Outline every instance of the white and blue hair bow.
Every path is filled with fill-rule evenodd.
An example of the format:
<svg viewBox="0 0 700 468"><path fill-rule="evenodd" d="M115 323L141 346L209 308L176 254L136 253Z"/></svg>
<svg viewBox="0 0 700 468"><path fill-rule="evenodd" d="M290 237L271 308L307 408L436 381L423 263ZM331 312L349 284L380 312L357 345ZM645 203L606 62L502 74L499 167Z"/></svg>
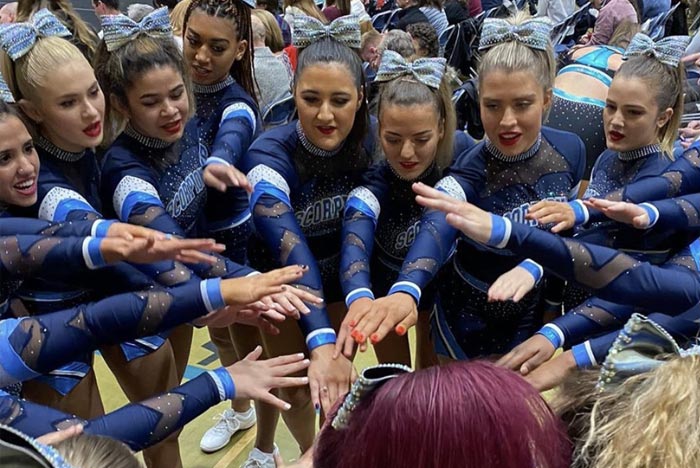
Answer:
<svg viewBox="0 0 700 468"><path fill-rule="evenodd" d="M297 15L294 17L293 38L293 45L299 48L304 48L326 37L331 38L352 48L358 49L361 45L361 35L359 22L357 17L352 15L339 17L326 26L320 21L306 15Z"/></svg>
<svg viewBox="0 0 700 468"><path fill-rule="evenodd" d="M0 100L6 103L15 103L15 100L4 78L0 74Z"/></svg>
<svg viewBox="0 0 700 468"><path fill-rule="evenodd" d="M694 355L700 355L700 347L696 346L686 349L682 349L668 332L659 325L645 316L635 313L627 322L610 349L600 371L597 388L602 391L608 385L614 385L631 376L652 371L667 362L667 356L672 355L683 357Z"/></svg>
<svg viewBox="0 0 700 468"><path fill-rule="evenodd" d="M6 24L0 27L0 45L10 58L14 61L25 55L32 49L36 42L41 37L48 37L52 36L65 37L71 36L71 32L67 28L61 21L48 10L44 8L40 10L32 17L31 21L26 22Z"/></svg>
<svg viewBox="0 0 700 468"><path fill-rule="evenodd" d="M670 36L662 39L656 42L648 36L642 33L637 33L630 42L624 54L624 59L635 56L651 56L655 58L659 61L674 68L678 66L690 41L690 36Z"/></svg>
<svg viewBox="0 0 700 468"><path fill-rule="evenodd" d="M438 89L446 68L446 59L442 58L420 58L412 62L408 62L405 58L395 51L386 50L383 54L379 68L374 81L381 82L389 81L402 76L411 76L420 82L434 89Z"/></svg>
<svg viewBox="0 0 700 468"><path fill-rule="evenodd" d="M122 47L143 33L155 38L167 38L172 37L172 29L167 7L163 7L155 10L148 14L138 23L123 15L108 15L102 17L102 26L104 33L104 40L108 51L112 52Z"/></svg>
<svg viewBox="0 0 700 468"><path fill-rule="evenodd" d="M547 18L535 18L524 21L522 24L514 25L503 19L493 18L486 18L483 23L479 46L480 51L484 50L505 42L516 41L521 43L532 49L541 50L546 50L550 42L552 24Z"/></svg>

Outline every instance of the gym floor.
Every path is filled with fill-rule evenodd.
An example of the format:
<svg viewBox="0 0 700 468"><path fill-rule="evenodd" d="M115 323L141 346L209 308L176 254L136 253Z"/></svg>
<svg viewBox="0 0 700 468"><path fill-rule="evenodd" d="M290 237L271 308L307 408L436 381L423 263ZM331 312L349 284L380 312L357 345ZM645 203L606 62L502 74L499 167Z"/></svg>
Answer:
<svg viewBox="0 0 700 468"><path fill-rule="evenodd" d="M225 402L212 408L186 426L180 436L180 450L185 468L238 468L245 462L255 440L255 427L237 434L228 446L214 454L204 454L199 447L199 442L204 432L217 420L217 416L230 406ZM210 341L206 329L195 329L189 365L185 375L186 379L192 379L204 371L216 368L218 364L215 348ZM127 400L102 359L98 355L96 362L97 377L106 410L110 411L127 404ZM280 417L276 438L276 442L285 460L290 461L299 456L299 449ZM359 371L377 362L373 353L369 351L365 353L358 353L354 363ZM415 343L412 335L410 343Z"/></svg>

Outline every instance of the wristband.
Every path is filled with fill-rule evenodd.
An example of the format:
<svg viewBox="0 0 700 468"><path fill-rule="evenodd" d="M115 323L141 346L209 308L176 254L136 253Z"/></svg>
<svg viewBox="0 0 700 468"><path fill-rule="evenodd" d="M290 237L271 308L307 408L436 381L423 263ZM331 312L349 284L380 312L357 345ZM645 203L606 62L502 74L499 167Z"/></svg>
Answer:
<svg viewBox="0 0 700 468"><path fill-rule="evenodd" d="M649 222L645 228L647 229L653 227L656 223L658 221L659 215L658 209L652 204L648 203L643 203L638 205L646 211L649 218Z"/></svg>
<svg viewBox="0 0 700 468"><path fill-rule="evenodd" d="M578 368L588 368L593 367L596 363L591 351L589 342L587 342L573 346L571 349L575 361Z"/></svg>
<svg viewBox="0 0 700 468"><path fill-rule="evenodd" d="M358 288L348 293L345 299L346 306L349 308L352 303L356 300L362 298L368 298L374 301L375 297L372 291L368 288Z"/></svg>
<svg viewBox="0 0 700 468"><path fill-rule="evenodd" d="M492 228L490 237L486 244L490 246L498 248L504 248L510 237L511 229L510 220L504 217L495 215L490 213L492 224Z"/></svg>
<svg viewBox="0 0 700 468"><path fill-rule="evenodd" d="M225 368L221 367L207 372L216 385L218 390L221 401L230 400L234 399L236 394L236 388L233 379L228 371Z"/></svg>
<svg viewBox="0 0 700 468"><path fill-rule="evenodd" d="M104 266L107 264L100 250L103 238L87 237L83 242L82 247L82 251L86 266L90 269L96 269Z"/></svg>
<svg viewBox="0 0 700 468"><path fill-rule="evenodd" d="M563 344L563 340L560 331L554 329L554 327L547 325L545 325L536 333L546 338L553 346L555 350L561 348Z"/></svg>
<svg viewBox="0 0 700 468"><path fill-rule="evenodd" d="M589 217L589 213L586 207L581 200L575 200L568 203L572 209L574 213L575 218L574 222L576 226L584 224L588 222Z"/></svg>
<svg viewBox="0 0 700 468"><path fill-rule="evenodd" d="M532 275L536 286L542 278L543 274L543 270L541 266L537 263L530 259L526 259L518 265Z"/></svg>
<svg viewBox="0 0 700 468"><path fill-rule="evenodd" d="M419 286L414 283L407 281L401 281L393 284L386 296L399 292L402 292L408 294L413 297L417 305L419 303L421 298L422 292Z"/></svg>
<svg viewBox="0 0 700 468"><path fill-rule="evenodd" d="M91 231L91 235L94 237L107 237L107 233L110 227L118 221L114 220L104 220L100 219L95 221L92 226Z"/></svg>
<svg viewBox="0 0 700 468"><path fill-rule="evenodd" d="M313 331L307 336L306 341L307 347L310 351L321 346L329 344L336 344L336 335L335 331L331 328L322 328Z"/></svg>

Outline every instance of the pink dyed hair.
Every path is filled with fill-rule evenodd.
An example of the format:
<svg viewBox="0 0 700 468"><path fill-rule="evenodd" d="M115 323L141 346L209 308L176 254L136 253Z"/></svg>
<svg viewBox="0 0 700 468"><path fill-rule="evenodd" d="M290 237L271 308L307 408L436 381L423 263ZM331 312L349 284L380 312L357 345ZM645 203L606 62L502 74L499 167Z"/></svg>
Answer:
<svg viewBox="0 0 700 468"><path fill-rule="evenodd" d="M571 460L571 447L562 421L555 416L536 390L517 374L486 362L471 361L430 368L395 378L361 401L350 417L349 425L341 430L335 430L327 423L319 435L314 456L314 468L403 468L407 467L440 468L569 468Z"/></svg>

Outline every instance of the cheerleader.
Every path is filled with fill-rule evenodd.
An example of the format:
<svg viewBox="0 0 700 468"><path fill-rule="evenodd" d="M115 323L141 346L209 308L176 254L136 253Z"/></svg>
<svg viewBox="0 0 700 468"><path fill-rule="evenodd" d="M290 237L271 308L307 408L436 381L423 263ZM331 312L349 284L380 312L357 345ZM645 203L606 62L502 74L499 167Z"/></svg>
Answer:
<svg viewBox="0 0 700 468"><path fill-rule="evenodd" d="M631 183L661 174L670 163L673 144L676 138L683 104L683 69L679 56L689 40L684 36L668 37L656 44L644 34L637 34L632 40L626 52L626 60L612 81L603 113L607 150L600 155L592 171L591 180L583 198L602 197ZM686 239L666 233L662 236L656 236L627 228L609 220L599 212L590 213L586 206L579 200L570 204L547 201L540 202L531 208L528 217L546 225L554 222L553 232L560 232L576 225L586 225L576 232L579 239L623 250L657 264L663 263L687 243ZM568 289L566 303L567 309L576 306L589 295L585 292Z"/></svg>
<svg viewBox="0 0 700 468"><path fill-rule="evenodd" d="M252 142L262 130L253 77L251 7L239 0L200 0L191 3L184 20L184 57L192 79L197 111L188 125L188 131L196 132L197 138L187 139L200 150L200 159L204 160L203 179L208 188L205 212L207 233L227 245L226 256L241 264L247 263L247 245L252 226L247 194L244 188L249 188L247 178L235 168ZM250 428L255 422L255 412L247 401L233 401L233 408L225 411L214 427L205 433L199 445L204 452L213 452L224 447L236 431ZM257 330L247 327L235 326L230 328L210 328L209 333L222 365L227 366L249 353L261 343ZM267 434L274 434L274 427L258 427L257 436L259 441ZM265 422L276 419L262 415L261 420Z"/></svg>
<svg viewBox="0 0 700 468"><path fill-rule="evenodd" d="M575 135L542 127L542 119L551 102L555 65L549 38L550 26L547 21L519 15L509 21L486 19L480 47L487 50L480 64L480 97L481 113L487 135L486 141L461 154L436 187L457 199L470 200L480 206L493 210L518 223L527 223L525 216L534 200L544 197L565 201L576 197L585 162L585 150L580 139ZM539 283L543 275L542 266L524 256L494 251L462 238L450 263L439 275L434 325L437 353L447 358L462 359L503 354L530 336L542 323L542 310L539 305L544 289ZM371 309L358 323L353 332L357 342L379 342L392 330L401 335L415 324L421 293L451 256L457 232L448 226L443 213L428 210L422 217L420 230L387 297L376 300Z"/></svg>
<svg viewBox="0 0 700 468"><path fill-rule="evenodd" d="M413 181L420 180L429 185L434 185L441 177L442 171L451 164L453 156L475 144L468 140L466 148L454 149L455 133L449 130L455 127L455 117L449 85L444 78L445 59L420 59L410 63L394 51L387 51L383 56L375 81L383 83L378 98L379 138L386 159L373 167L364 177L365 183L350 193L346 205L343 228L343 247L341 253L341 281L348 311L339 332L336 349L351 359L354 340L351 335L351 326L371 305L374 298L386 295L397 274L418 230L422 208L415 203L411 186ZM373 346L379 361L383 363L399 362L411 366L408 337L394 335ZM432 346L428 340L427 321L423 319L418 330L417 367L427 367ZM430 294L422 298L419 316L426 318L432 306Z"/></svg>
<svg viewBox="0 0 700 468"><path fill-rule="evenodd" d="M299 262L309 265L310 271L297 286L325 299L324 306L311 306L311 313L300 318L301 334L297 328L283 325L282 335L270 339L263 337L268 355L275 356L308 349L312 361L309 371L311 399L307 390L292 393L283 390L281 395L292 404L292 410L286 413L285 421L303 451L310 447L314 436L314 415L310 402L327 412L338 397L348 391L352 370L352 363L343 355L333 359L338 326L345 311L339 277L342 217L347 194L359 184L361 176L369 166L374 148L369 126L361 60L355 51L360 45L360 31L355 17L340 17L327 27L308 16L295 17L295 45L301 49L294 82L294 94L299 120L267 132L255 141L242 161L242 167L253 187L250 203L256 233L249 256L252 264L262 269ZM274 466L270 446L257 457L263 466Z"/></svg>
<svg viewBox="0 0 700 468"><path fill-rule="evenodd" d="M550 271L565 279L594 290L598 297L654 311L664 311L648 315L679 340L687 341L697 335L700 316L699 275L693 271L663 269L646 262L642 262L615 250L609 248L562 238L512 222L507 218L493 215L467 203L460 203L429 187L418 184L413 188L418 194L417 200L421 205L447 213L448 222L477 242L530 255ZM560 383L573 368L588 367L601 362L617 337L618 330L580 343L528 374L526 378L540 390L548 389ZM673 200L653 205L660 215L658 219L667 218L670 226L692 226L697 229L692 217L679 213L687 199ZM541 330L548 340L563 342L563 338L554 327Z"/></svg>

